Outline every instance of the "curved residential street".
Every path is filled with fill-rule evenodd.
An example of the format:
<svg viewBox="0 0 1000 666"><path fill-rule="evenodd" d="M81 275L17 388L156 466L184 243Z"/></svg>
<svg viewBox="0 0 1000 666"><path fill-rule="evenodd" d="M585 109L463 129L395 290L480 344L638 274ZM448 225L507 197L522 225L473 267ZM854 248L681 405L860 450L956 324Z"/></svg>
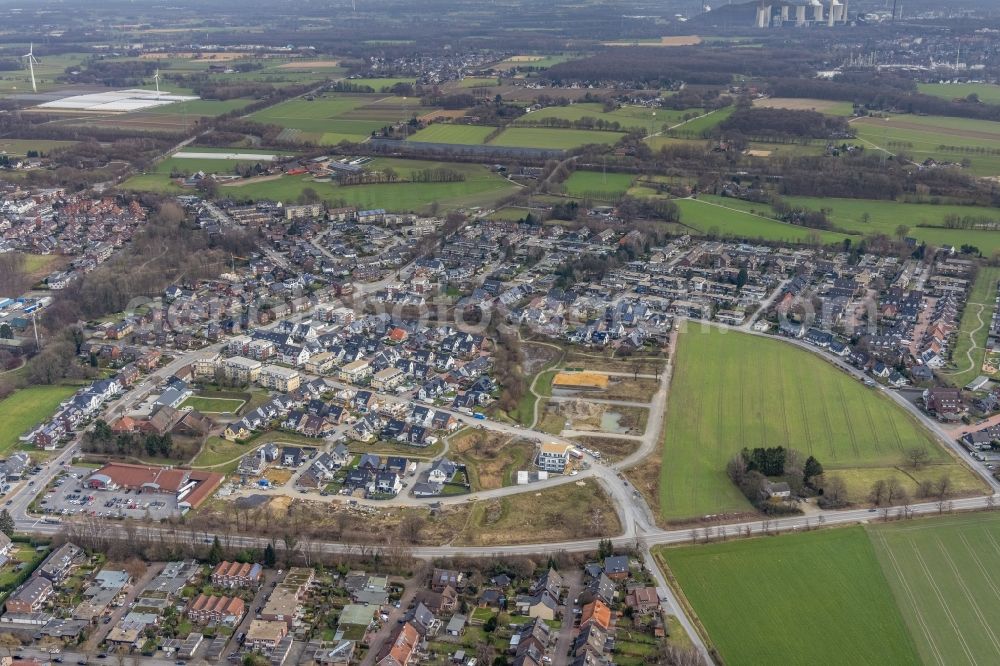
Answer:
<svg viewBox="0 0 1000 666"><path fill-rule="evenodd" d="M668 362L650 402L594 399L593 403L648 408L649 412L645 433L636 436L599 433L603 436L639 441L634 453L611 465L586 455L587 467L572 475L563 475L524 485L506 487L459 496L416 498L406 495L382 501L310 494L309 501L342 502L350 501L381 507L416 507L437 503L448 505L500 498L582 481L598 483L606 491L621 520L622 532L611 540L618 547L640 548L645 565L655 577L666 612L676 615L707 660L708 652L649 553L649 547L690 542L697 531L690 528L665 530L656 526L654 515L641 494L635 491L619 472L636 465L655 452L661 441L673 364ZM1000 484L986 470L972 466L994 492L993 496L958 499L946 503L932 502L915 504L877 513L868 509L821 511L805 516L711 526L725 534L760 534L804 530L823 525L837 525L864 522L896 515L927 515L945 511L989 509L1000 495ZM596 550L600 539L583 539L559 543L541 543L505 546L412 546L411 555L421 558L521 555L552 551L584 552ZM51 536L61 530L62 526L28 515L27 510L36 489L43 488L78 451L74 442L49 461L30 488L23 482L11 492L9 508L20 532ZM107 415L121 414L125 406L150 394L157 382L198 358L218 352L220 343L179 356L123 396L108 405ZM520 426L480 419L444 408L463 425L536 441L546 440L575 444L570 437L597 433L567 429L558 437ZM959 455L962 449L936 422L895 391L876 387L917 419L946 446ZM186 541L210 539L213 533L192 533L184 530L153 525L141 528L166 540ZM865 377L858 369L800 340L778 338L783 342L822 356L827 362L859 379ZM221 534L217 535L230 547L263 547L271 540L250 535ZM356 553L358 545L326 542L315 544L323 553ZM746 334L775 338L756 331L711 322L697 322ZM127 539L127 532L121 524L108 523L108 534ZM413 401L408 395L379 394L386 403ZM297 494L290 485L264 492L268 494ZM332 388L345 388L349 385L327 379ZM676 350L676 330L672 336L671 351ZM241 494L260 494L260 490L241 491ZM555 397L556 402L571 398Z"/></svg>

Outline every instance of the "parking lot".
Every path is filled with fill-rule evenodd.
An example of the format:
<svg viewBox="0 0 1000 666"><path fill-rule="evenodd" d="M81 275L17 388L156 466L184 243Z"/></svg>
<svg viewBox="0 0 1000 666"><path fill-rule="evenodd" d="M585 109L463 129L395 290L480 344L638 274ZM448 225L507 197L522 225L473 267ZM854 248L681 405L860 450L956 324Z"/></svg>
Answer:
<svg viewBox="0 0 1000 666"><path fill-rule="evenodd" d="M55 487L38 500L41 508L45 513L59 516L82 515L105 517L123 517L142 518L147 517L156 520L178 515L176 498L170 494L154 493L141 494L133 491L123 490L112 491L88 489L83 486L84 480L95 470L82 467L66 467L55 482Z"/></svg>

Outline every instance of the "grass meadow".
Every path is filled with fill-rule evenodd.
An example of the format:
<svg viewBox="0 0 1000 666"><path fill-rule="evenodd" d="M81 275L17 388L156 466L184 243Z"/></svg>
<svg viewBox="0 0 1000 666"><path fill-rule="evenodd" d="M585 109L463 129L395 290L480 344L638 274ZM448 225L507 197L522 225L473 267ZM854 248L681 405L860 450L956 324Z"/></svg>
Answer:
<svg viewBox="0 0 1000 666"><path fill-rule="evenodd" d="M587 118L609 122L618 122L623 130L633 129L648 132L652 127L656 132L665 126L670 126L683 122L685 118L697 116L705 113L703 109L678 110L637 106L623 106L608 112L604 111L602 103L577 103L572 105L547 107L529 113L518 119L517 124L533 123L552 118L574 122Z"/></svg>
<svg viewBox="0 0 1000 666"><path fill-rule="evenodd" d="M486 126L434 123L408 137L410 141L450 144L478 145L483 144L486 138L497 128Z"/></svg>
<svg viewBox="0 0 1000 666"><path fill-rule="evenodd" d="M36 386L19 389L0 402L0 456L5 456L19 444L19 437L39 423L51 416L62 401L70 397L75 391L77 387L60 385Z"/></svg>
<svg viewBox="0 0 1000 666"><path fill-rule="evenodd" d="M656 549L657 559L668 567L725 662L732 666L746 664L842 664L846 666L919 663L918 649L901 612L871 541L863 527L853 527L704 545ZM926 593L913 603L928 602Z"/></svg>
<svg viewBox="0 0 1000 666"><path fill-rule="evenodd" d="M936 471L959 479L971 473L948 456L913 418L887 399L811 353L777 340L693 324L680 334L668 402L659 486L659 509L667 521L713 514L749 511L752 507L726 475L726 463L743 447L785 446L816 457L831 475L843 470L851 496L863 495L870 485L851 488L849 470L869 467L890 470L904 462L905 451L917 447L925 448Z"/></svg>
<svg viewBox="0 0 1000 666"><path fill-rule="evenodd" d="M909 227L908 235L933 246L949 245L959 247L964 244L974 245L986 256L1000 250L1000 231L949 229L943 226L945 217L950 214L990 218L1000 223L1000 213L991 208L950 204L911 203L882 200L800 197L783 197L787 203L815 210L827 209L832 223L839 232L823 232L819 235L824 242L835 242L845 237L839 230L856 237L879 234L895 237L898 225L903 224ZM716 233L745 237L757 232L766 239L787 240L808 238L810 230L771 219L773 211L769 205L710 195L701 195L695 204L692 200L680 200L676 202L682 211L682 222L705 234L713 227L717 227ZM734 213L721 223L718 214L712 215L707 207L713 205L733 209L749 214L746 218ZM863 220L867 213L868 221Z"/></svg>
<svg viewBox="0 0 1000 666"><path fill-rule="evenodd" d="M870 147L882 148L892 153L904 153L915 161L922 162L930 157L940 161L960 162L964 159L970 159L969 171L978 176L1000 176L1000 123L988 121L935 116L898 115L886 118L864 118L851 122L860 140Z"/></svg>
<svg viewBox="0 0 1000 666"><path fill-rule="evenodd" d="M975 84L970 83L960 84L933 84L919 83L918 88L919 92L949 100L957 98L965 98L972 94L977 95L981 102L992 104L1000 104L1000 86L992 84L979 83Z"/></svg>
<svg viewBox="0 0 1000 666"><path fill-rule="evenodd" d="M804 243L815 237L824 243L838 243L847 236L838 233L814 230L804 227L792 225L768 218L761 214L752 214L743 206L744 202L728 199L717 202L712 196L701 199L682 199L674 201L680 210L681 223L698 233L719 236L754 240L781 241ZM757 204L758 209L768 207Z"/></svg>
<svg viewBox="0 0 1000 666"><path fill-rule="evenodd" d="M505 130L497 137L491 141L491 145L510 147L521 147L560 150L566 150L589 144L601 144L610 145L615 143L625 135L619 132L570 129L543 128L512 127Z"/></svg>
<svg viewBox="0 0 1000 666"><path fill-rule="evenodd" d="M567 194L574 197L591 198L596 200L607 201L613 200L624 194L632 184L633 176L629 174L593 172L589 171L576 171L563 183Z"/></svg>

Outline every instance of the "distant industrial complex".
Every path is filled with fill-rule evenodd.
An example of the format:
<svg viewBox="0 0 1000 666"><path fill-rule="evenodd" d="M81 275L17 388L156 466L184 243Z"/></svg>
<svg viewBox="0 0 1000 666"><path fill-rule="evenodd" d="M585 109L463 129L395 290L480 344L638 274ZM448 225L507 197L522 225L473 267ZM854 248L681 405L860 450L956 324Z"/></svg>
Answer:
<svg viewBox="0 0 1000 666"><path fill-rule="evenodd" d="M759 28L778 27L791 23L797 26L814 25L826 25L830 26L846 24L847 18L848 0L824 0L786 0L778 2L772 2L768 0L760 0L757 8L755 25Z"/></svg>

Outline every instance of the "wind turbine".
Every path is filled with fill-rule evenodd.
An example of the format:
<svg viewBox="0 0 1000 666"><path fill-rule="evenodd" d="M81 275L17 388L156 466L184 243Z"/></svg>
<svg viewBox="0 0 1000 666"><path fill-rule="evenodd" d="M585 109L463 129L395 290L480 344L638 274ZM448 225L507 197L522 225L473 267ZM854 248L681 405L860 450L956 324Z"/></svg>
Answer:
<svg viewBox="0 0 1000 666"><path fill-rule="evenodd" d="M156 95L158 99L160 97L159 82L160 76L158 68L155 71L153 78L156 85Z"/></svg>
<svg viewBox="0 0 1000 666"><path fill-rule="evenodd" d="M33 54L33 43L31 43L29 47L29 53L21 57L27 58L29 66L30 73L32 86L34 92L37 93L37 88L33 65L38 63Z"/></svg>

